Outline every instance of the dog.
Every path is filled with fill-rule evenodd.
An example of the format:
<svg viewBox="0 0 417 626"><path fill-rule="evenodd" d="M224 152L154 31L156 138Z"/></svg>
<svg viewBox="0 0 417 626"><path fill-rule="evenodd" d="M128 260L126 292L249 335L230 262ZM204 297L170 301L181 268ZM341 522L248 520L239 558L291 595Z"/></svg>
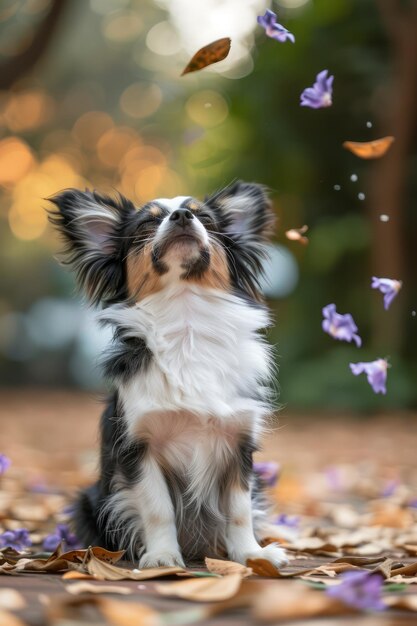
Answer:
<svg viewBox="0 0 417 626"><path fill-rule="evenodd" d="M180 566L210 556L225 557L244 564L248 558L264 558L279 567L287 562L284 550L274 544L261 547L260 542L266 522L267 507L260 478L254 471L252 458L272 411L270 382L273 365L271 350L260 332L271 323L259 287L266 244L273 228L273 215L266 190L262 186L238 181L200 202L192 197L158 198L139 208L120 194L116 199L94 192L69 189L53 197L50 219L66 241L62 259L74 270L77 282L93 305L99 305L98 321L113 328L113 342L103 361L104 375L112 382L113 392L101 420L100 474L97 483L81 492L74 509L75 530L83 545L100 545L111 550L126 550L127 556L141 567Z"/></svg>

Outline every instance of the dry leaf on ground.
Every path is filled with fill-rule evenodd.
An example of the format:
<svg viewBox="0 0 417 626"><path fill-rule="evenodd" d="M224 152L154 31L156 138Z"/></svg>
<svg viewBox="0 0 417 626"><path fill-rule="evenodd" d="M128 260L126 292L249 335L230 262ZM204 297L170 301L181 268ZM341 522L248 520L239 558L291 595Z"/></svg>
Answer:
<svg viewBox="0 0 417 626"><path fill-rule="evenodd" d="M26 606L26 602L24 598L21 593L14 589L10 588L4 588L0 590L0 608L7 610L18 610L23 608Z"/></svg>
<svg viewBox="0 0 417 626"><path fill-rule="evenodd" d="M102 622L104 617L107 622L113 626L159 626L162 622L158 613L153 609L143 604L128 602L97 596L88 595L86 596L77 596L60 598L53 600L47 611L50 623L76 622L87 623L92 623L91 609L96 609L97 613L97 620Z"/></svg>
<svg viewBox="0 0 417 626"><path fill-rule="evenodd" d="M26 626L22 620L12 613L8 611L1 609L0 610L0 625L3 626Z"/></svg>
<svg viewBox="0 0 417 626"><path fill-rule="evenodd" d="M90 574L72 570L66 572L62 575L62 579L69 580L94 580L94 576Z"/></svg>
<svg viewBox="0 0 417 626"><path fill-rule="evenodd" d="M405 595L388 596L384 598L384 602L388 607L393 608L399 610L404 610L408 611L417 612L417 594L409 594Z"/></svg>
<svg viewBox="0 0 417 626"><path fill-rule="evenodd" d="M318 591L313 590L304 585L300 585L295 582L286 582L282 581L279 583L273 583L264 588L255 598L253 609L254 618L263 622L275 622L279 620L306 619L324 616L329 616L344 615L357 612L342 603Z"/></svg>
<svg viewBox="0 0 417 626"><path fill-rule="evenodd" d="M417 562L415 562L398 568L397 567L391 570L392 575L413 576L417 574Z"/></svg>
<svg viewBox="0 0 417 626"><path fill-rule="evenodd" d="M140 570L123 568L116 566L110 563L104 562L92 555L85 565L86 571L96 579L113 581L122 580L134 580L139 581L152 579L172 575L181 572L186 572L182 567L159 567Z"/></svg>
<svg viewBox="0 0 417 626"><path fill-rule="evenodd" d="M109 593L124 595L128 595L134 592L131 588L127 587L112 585L97 585L93 583L85 582L79 582L68 585L65 587L66 591L74 595L78 595L84 593L102 594Z"/></svg>
<svg viewBox="0 0 417 626"><path fill-rule="evenodd" d="M231 45L231 38L225 37L214 41L198 50L186 66L181 75L197 71L225 59L229 53Z"/></svg>
<svg viewBox="0 0 417 626"><path fill-rule="evenodd" d="M156 590L162 595L179 597L185 599L196 601L211 602L228 600L237 594L242 582L242 576L239 572L233 574L229 574L220 578L194 578L171 583L161 584L156 585Z"/></svg>
<svg viewBox="0 0 417 626"><path fill-rule="evenodd" d="M206 557L205 562L207 568L209 572L221 575L222 576L230 574L238 573L245 577L249 576L253 573L251 569L239 563L233 561L214 559Z"/></svg>
<svg viewBox="0 0 417 626"><path fill-rule="evenodd" d="M417 577L405 577L401 575L395 575L385 580L389 583L404 584L417 584Z"/></svg>

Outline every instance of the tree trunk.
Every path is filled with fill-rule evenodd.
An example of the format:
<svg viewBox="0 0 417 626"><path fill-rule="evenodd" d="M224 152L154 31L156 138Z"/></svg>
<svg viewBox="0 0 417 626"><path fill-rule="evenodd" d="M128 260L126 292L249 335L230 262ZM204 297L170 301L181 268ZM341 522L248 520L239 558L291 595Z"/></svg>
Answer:
<svg viewBox="0 0 417 626"><path fill-rule="evenodd" d="M19 54L0 64L0 90L8 90L15 82L31 71L38 61L46 51L52 39L60 19L69 0L52 0L50 8L45 17L40 23L38 28L29 46Z"/></svg>
<svg viewBox="0 0 417 626"><path fill-rule="evenodd" d="M368 203L372 227L372 239L371 266L372 274L376 276L396 279L407 282L406 225L406 215L409 203L407 189L409 157L416 127L417 113L417 0L412 0L407 10L399 0L378 0L379 8L391 42L392 58L391 78L386 87L384 97L378 98L378 131L383 135L393 135L396 140L386 156L374 162L370 177ZM390 309L389 320L379 301L375 301L373 312L373 346L397 353L402 349L404 341L405 315L407 308L406 298L401 294ZM389 216L389 222L381 221L380 216L385 214Z"/></svg>

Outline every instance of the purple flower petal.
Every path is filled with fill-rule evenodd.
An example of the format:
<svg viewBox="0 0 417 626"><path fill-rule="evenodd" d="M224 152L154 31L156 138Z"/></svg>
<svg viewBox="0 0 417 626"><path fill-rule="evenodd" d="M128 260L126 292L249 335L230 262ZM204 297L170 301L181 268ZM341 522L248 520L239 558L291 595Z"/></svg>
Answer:
<svg viewBox="0 0 417 626"><path fill-rule="evenodd" d="M65 549L70 548L74 549L79 546L79 542L76 536L69 529L68 525L64 524L58 524L54 532L49 535L45 538L43 543L43 547L45 551L54 551L62 541L63 543L64 541Z"/></svg>
<svg viewBox="0 0 417 626"><path fill-rule="evenodd" d="M313 86L314 87L305 88L301 95L300 105L316 109L328 107L332 105L333 81L335 76L328 76L328 70L322 70L316 77L316 81Z"/></svg>
<svg viewBox="0 0 417 626"><path fill-rule="evenodd" d="M367 379L372 388L375 393L379 393L386 394L386 386L388 363L386 359L378 359L374 361L368 362L350 363L350 369L355 376L364 373L367 375Z"/></svg>
<svg viewBox="0 0 417 626"><path fill-rule="evenodd" d="M400 485L400 483L398 479L392 479L385 484L381 493L382 498L383 497L390 497L395 494L395 493Z"/></svg>
<svg viewBox="0 0 417 626"><path fill-rule="evenodd" d="M284 27L276 21L277 17L275 13L271 10L267 9L264 15L257 17L257 21L265 30L267 36L281 42L285 42L287 39L293 43L295 43L295 36Z"/></svg>
<svg viewBox="0 0 417 626"><path fill-rule="evenodd" d="M342 575L342 582L338 585L329 588L325 591L329 596L337 599L343 602L347 605L362 610L374 610L378 611L383 610L387 607L383 602L382 597L382 590L384 582L383 577L378 573L362 572L347 572Z"/></svg>
<svg viewBox="0 0 417 626"><path fill-rule="evenodd" d="M290 516L284 513L279 515L278 515L274 521L274 524L278 525L282 525L291 528L298 528L300 522L300 518L297 516Z"/></svg>
<svg viewBox="0 0 417 626"><path fill-rule="evenodd" d="M275 485L278 480L281 467L278 463L274 462L267 461L265 462L257 462L253 464L253 468L256 474L258 474L261 478L267 485L271 487Z"/></svg>
<svg viewBox="0 0 417 626"><path fill-rule="evenodd" d="M322 311L324 318L322 322L322 326L323 330L335 339L349 342L354 341L359 348L362 342L360 337L357 333L358 329L351 315L349 314L341 314L337 313L335 304L328 304Z"/></svg>
<svg viewBox="0 0 417 626"><path fill-rule="evenodd" d="M3 548L10 547L18 551L22 551L26 548L31 546L32 542L29 535L29 531L24 528L13 530L6 531L0 535L0 549Z"/></svg>
<svg viewBox="0 0 417 626"><path fill-rule="evenodd" d="M392 279L372 277L371 288L380 290L380 292L384 294L384 306L385 310L388 310L390 305L394 299L398 294L402 286L402 281Z"/></svg>
<svg viewBox="0 0 417 626"><path fill-rule="evenodd" d="M11 464L11 460L6 456L4 454L0 454L0 475L1 475L7 471Z"/></svg>

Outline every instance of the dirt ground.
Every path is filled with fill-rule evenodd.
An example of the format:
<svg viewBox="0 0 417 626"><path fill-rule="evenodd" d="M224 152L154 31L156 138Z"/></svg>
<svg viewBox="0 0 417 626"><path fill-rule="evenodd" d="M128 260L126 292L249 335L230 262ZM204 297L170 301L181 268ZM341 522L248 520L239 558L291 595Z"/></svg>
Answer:
<svg viewBox="0 0 417 626"><path fill-rule="evenodd" d="M388 480L402 479L415 486L417 479L417 414L405 413L365 416L338 414L320 414L298 415L284 410L277 418L276 424L265 437L262 451L256 455L257 460L270 460L279 462L286 474L299 477L308 482L312 472L317 472L333 466L360 466L370 476L377 466L380 478ZM13 457L14 465L30 475L33 480L47 479L66 486L77 485L80 479L90 481L94 475L98 446L98 424L104 401L100 396L63 391L28 390L0 391L0 413L1 451Z"/></svg>
<svg viewBox="0 0 417 626"><path fill-rule="evenodd" d="M263 450L257 454L257 460L277 461L281 468L280 480L270 492L278 513L301 516L306 523L320 528L332 523L350 526L352 533L356 529L352 516L377 516L383 526L397 525L399 532L407 532L407 521L402 522L403 504L406 500L417 499L417 414L405 413L377 415L369 417L345 415L297 415L283 410L276 425L265 438ZM0 392L0 452L12 459L13 477L30 489L72 493L80 486L91 482L95 476L98 444L97 433L99 417L102 409L101 398L86 394L63 391L28 390L5 390ZM21 576L0 576L0 587L16 588L27 599L27 606L18 613L25 624L32 626L44 623L44 604L65 592L65 583L59 575L41 575L26 574ZM379 624L417 624L417 617L398 613L394 615L371 615L330 617L312 621L317 626L362 624L368 626ZM127 599L139 600L161 612L189 608L191 602L158 596L152 582L141 586L129 581L121 583L135 589L135 595ZM207 619L203 624L258 624L240 609L224 615ZM390 507L395 506L394 522L386 521L387 509L385 501L383 511L380 507L381 500L390 491ZM320 565L330 560L318 553L310 556L310 565ZM297 556L290 564L293 570L305 568L305 558ZM306 620L294 622L304 625Z"/></svg>

